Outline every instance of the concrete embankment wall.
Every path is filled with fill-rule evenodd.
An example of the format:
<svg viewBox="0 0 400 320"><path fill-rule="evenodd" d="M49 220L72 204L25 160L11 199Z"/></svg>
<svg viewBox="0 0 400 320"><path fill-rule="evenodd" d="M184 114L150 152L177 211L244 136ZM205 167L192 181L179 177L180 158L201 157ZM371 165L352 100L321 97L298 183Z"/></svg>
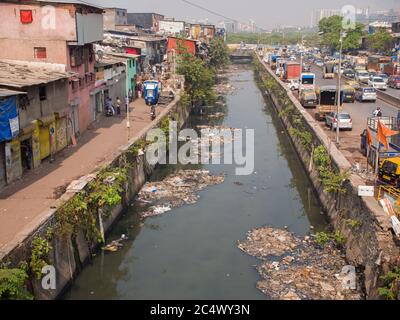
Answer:
<svg viewBox="0 0 400 320"><path fill-rule="evenodd" d="M298 135L293 134L292 128L297 127L284 112L285 107L282 107L282 100L294 107L300 115L307 131L312 134L312 144L316 146L323 145L329 151L333 166L342 172L352 169L350 163L330 140L316 120L304 109L293 94L259 56L255 64L261 77L276 84L278 89L270 90L266 89L276 109L280 113L280 117L286 128L305 168L308 172L311 180L334 229L339 231L346 239L346 257L349 263L359 268L363 273L363 284L367 299L379 299L378 288L382 286L380 278L396 266L400 265L399 248L393 235L389 218L374 198L358 197L358 186L366 183L357 175L351 174L349 179L345 183L346 192L342 194L338 192L334 193L325 192L316 167L313 162L311 151L306 149Z"/></svg>
<svg viewBox="0 0 400 320"><path fill-rule="evenodd" d="M167 117L178 122L178 126L182 127L190 115L190 108L181 104L179 94L162 112L158 118L141 131L135 138L125 145L120 147L117 154L113 160L104 164L103 168L119 168L126 165L127 160L129 162L128 179L124 186L121 203L108 210L106 217L102 218L105 232L109 231L114 223L128 205L130 200L134 197L144 184L155 168L146 162L144 155L133 155L130 150L136 143L144 138L149 130L158 126ZM100 248L96 241L88 241L86 236L83 227L75 235L65 236L54 234L49 244L51 248L46 258L46 263L56 268L56 290L44 290L40 281L32 275L30 281L30 288L36 299L54 299L60 296L74 278L91 258L93 253ZM42 215L42 220L37 222L33 232L25 235L24 240L0 258L0 261L9 261L13 267L24 261L29 263L32 253L32 241L38 237L45 238L47 232L53 228L57 222L56 215L62 206L70 202L81 191L88 187L88 183L94 180L100 171L81 178L86 185L82 190L74 192L67 192L58 200L55 207ZM99 220L95 223L99 226Z"/></svg>

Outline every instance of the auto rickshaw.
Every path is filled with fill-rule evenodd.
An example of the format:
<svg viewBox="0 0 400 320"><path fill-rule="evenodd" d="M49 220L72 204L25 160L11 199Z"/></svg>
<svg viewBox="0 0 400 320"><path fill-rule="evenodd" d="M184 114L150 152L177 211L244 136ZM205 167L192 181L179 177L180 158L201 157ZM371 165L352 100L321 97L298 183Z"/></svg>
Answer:
<svg viewBox="0 0 400 320"><path fill-rule="evenodd" d="M342 89L343 93L343 102L350 103L354 103L355 101L355 90L352 86L348 85L344 85Z"/></svg>
<svg viewBox="0 0 400 320"><path fill-rule="evenodd" d="M394 158L389 158L385 159L380 163L379 168L379 181L393 186L396 188L400 188L400 158L398 157L392 157Z"/></svg>
<svg viewBox="0 0 400 320"><path fill-rule="evenodd" d="M158 81L154 80L149 80L144 82L144 98L147 105L152 106L150 105L155 105L158 103L160 86Z"/></svg>

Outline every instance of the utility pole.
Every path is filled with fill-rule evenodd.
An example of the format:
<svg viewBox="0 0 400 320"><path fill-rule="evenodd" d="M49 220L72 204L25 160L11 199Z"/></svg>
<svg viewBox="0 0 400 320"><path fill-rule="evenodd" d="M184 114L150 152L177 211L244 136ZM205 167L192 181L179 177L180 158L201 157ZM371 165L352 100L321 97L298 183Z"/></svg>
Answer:
<svg viewBox="0 0 400 320"><path fill-rule="evenodd" d="M338 95L337 101L336 122L337 127L336 128L336 143L338 144L340 143L339 138L339 114L341 103L342 102L341 99L342 98L341 91L341 69L342 59L343 41L343 37L344 35L341 30L340 33L340 46L339 57L338 76L338 91L337 95Z"/></svg>

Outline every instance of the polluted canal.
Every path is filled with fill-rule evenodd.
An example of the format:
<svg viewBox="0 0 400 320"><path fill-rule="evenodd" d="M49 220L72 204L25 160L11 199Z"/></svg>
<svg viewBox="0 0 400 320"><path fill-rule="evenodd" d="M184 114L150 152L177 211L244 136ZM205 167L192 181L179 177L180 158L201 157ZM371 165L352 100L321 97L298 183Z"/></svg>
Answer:
<svg viewBox="0 0 400 320"><path fill-rule="evenodd" d="M160 165L139 195L140 200L132 200L131 209L126 211L113 228L107 239L108 247L97 254L78 276L63 298L68 299L259 299L282 298L282 293L274 292L287 290L285 298L298 298L298 296L283 286L279 279L285 276L278 262L271 262L264 258L269 255L282 256L285 251L293 254L283 259L288 264L303 254L304 259L318 263L309 251L299 249L311 233L327 229L327 223L306 174L273 109L264 99L251 66L232 66L226 74L228 86L222 86L225 95L210 111L211 116L191 116L190 126L216 125L225 127L255 130L255 161L253 174L240 176L235 174L235 165ZM285 248L274 248L268 253L263 252L274 237L287 242ZM179 199L172 203L162 199L162 191L168 188L168 184ZM259 281L271 277L269 270L277 270L277 282ZM336 292L330 283L325 283L326 292ZM162 203L152 208L149 203L155 198ZM183 186L189 188L193 193L180 193ZM339 272L344 262L340 260L336 262ZM332 253L328 251L325 255L327 265L331 263L327 257ZM311 295L299 298L319 298ZM270 232L267 236L260 231Z"/></svg>

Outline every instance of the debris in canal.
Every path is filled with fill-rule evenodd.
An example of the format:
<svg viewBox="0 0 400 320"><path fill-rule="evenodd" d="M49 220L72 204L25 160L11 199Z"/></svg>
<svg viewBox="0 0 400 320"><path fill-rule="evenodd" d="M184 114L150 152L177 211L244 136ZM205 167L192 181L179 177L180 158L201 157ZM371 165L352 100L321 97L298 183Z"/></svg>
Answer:
<svg viewBox="0 0 400 320"><path fill-rule="evenodd" d="M257 271L263 279L257 283L257 288L272 299L287 300L315 300L319 299L336 300L360 300L362 296L357 285L357 280L355 268L347 265L343 255L332 243L322 248L315 243L314 237L307 236L303 239L300 239L288 231L264 227L249 232L246 240L238 243L238 247L248 254L263 260L262 264L257 267Z"/></svg>
<svg viewBox="0 0 400 320"><path fill-rule="evenodd" d="M225 174L215 175L206 170L182 170L178 172L170 175L163 180L158 182L150 182L146 183L138 195L137 200L141 202L149 203L153 205L139 215L143 218L160 215L171 210L171 209L180 207L187 204L193 204L197 202L199 198L198 192L210 185L215 185L223 183Z"/></svg>
<svg viewBox="0 0 400 320"><path fill-rule="evenodd" d="M128 239L128 237L124 234L122 234L120 239L114 240L108 244L104 247L102 249L103 251L114 252L118 251L119 249L123 247L122 241L124 241Z"/></svg>

